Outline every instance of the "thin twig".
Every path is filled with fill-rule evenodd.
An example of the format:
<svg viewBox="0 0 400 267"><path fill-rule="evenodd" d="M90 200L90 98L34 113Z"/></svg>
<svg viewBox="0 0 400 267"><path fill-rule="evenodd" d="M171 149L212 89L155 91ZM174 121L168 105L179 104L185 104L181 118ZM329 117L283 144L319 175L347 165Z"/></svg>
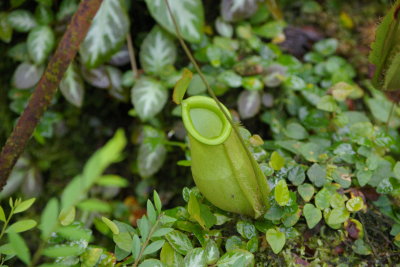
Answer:
<svg viewBox="0 0 400 267"><path fill-rule="evenodd" d="M128 33L127 38L126 36L128 50L129 54L130 62L132 71L133 71L134 78L137 79L139 75L138 72L137 63L136 65L135 51L133 45L132 38L130 33Z"/></svg>
<svg viewBox="0 0 400 267"><path fill-rule="evenodd" d="M65 72L75 56L90 27L92 19L93 19L103 0L82 0L58 46L46 69L30 99L28 104L19 119L13 131L7 140L0 154L0 192L6 183L9 175L17 160L24 150L29 140L39 121L51 102L57 90L59 84Z"/></svg>

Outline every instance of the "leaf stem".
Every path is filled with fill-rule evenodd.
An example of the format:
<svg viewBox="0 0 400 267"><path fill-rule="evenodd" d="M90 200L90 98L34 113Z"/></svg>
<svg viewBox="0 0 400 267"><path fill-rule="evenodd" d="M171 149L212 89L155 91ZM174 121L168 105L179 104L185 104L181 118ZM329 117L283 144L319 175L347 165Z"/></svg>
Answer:
<svg viewBox="0 0 400 267"><path fill-rule="evenodd" d="M137 267L144 252L144 251L148 244L151 238L159 223L162 216L162 214L160 214L157 218L156 222L155 223L151 229L148 236L146 240L141 248L140 252L137 258L132 266L133 267Z"/></svg>
<svg viewBox="0 0 400 267"><path fill-rule="evenodd" d="M0 234L0 240L1 240L9 223L13 214L14 214L14 207L12 207L10 213L3 226L2 230Z"/></svg>
<svg viewBox="0 0 400 267"><path fill-rule="evenodd" d="M129 55L130 60L131 68L132 69L134 78L137 79L139 75L137 65L136 63L135 52L133 45L132 38L130 33L128 33L126 38L127 42L127 44Z"/></svg>

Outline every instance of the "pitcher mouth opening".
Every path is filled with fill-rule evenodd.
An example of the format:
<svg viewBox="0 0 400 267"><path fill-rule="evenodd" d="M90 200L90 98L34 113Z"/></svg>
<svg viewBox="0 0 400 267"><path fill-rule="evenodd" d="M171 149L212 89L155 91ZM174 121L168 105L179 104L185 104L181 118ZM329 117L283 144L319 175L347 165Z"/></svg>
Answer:
<svg viewBox="0 0 400 267"><path fill-rule="evenodd" d="M185 127L191 136L201 143L212 145L217 145L223 143L230 135L232 127L227 119L216 103L212 98L203 96L193 96L186 99L182 102L182 117ZM228 110L223 106L226 112L230 115Z"/></svg>

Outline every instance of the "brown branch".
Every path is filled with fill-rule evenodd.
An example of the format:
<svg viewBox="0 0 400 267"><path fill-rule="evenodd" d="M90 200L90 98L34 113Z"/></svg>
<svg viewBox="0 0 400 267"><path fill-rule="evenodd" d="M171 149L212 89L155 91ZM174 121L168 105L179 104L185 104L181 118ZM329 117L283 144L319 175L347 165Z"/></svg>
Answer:
<svg viewBox="0 0 400 267"><path fill-rule="evenodd" d="M7 181L9 175L19 156L21 155L40 119L48 107L66 70L75 56L81 43L85 37L89 29L92 21L103 0L82 0L58 46L36 88L31 97L27 106L18 121L13 131L7 140L0 154L0 189L1 191Z"/></svg>

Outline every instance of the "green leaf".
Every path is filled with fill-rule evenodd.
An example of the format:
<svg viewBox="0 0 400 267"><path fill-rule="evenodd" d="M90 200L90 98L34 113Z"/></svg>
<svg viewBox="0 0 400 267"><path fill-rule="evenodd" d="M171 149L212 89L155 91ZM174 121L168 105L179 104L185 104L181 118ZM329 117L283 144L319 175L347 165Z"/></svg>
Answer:
<svg viewBox="0 0 400 267"><path fill-rule="evenodd" d="M61 225L66 226L70 224L74 221L76 213L76 211L75 206L73 206L68 209L65 209L61 210L60 214L58 218L61 224Z"/></svg>
<svg viewBox="0 0 400 267"><path fill-rule="evenodd" d="M137 259L139 256L141 249L141 244L139 236L136 234L135 234L132 239L132 255L134 260L138 260Z"/></svg>
<svg viewBox="0 0 400 267"><path fill-rule="evenodd" d="M42 254L45 256L55 258L60 257L77 256L81 254L85 251L85 248L81 246L77 245L55 245L57 246L48 247L43 250Z"/></svg>
<svg viewBox="0 0 400 267"><path fill-rule="evenodd" d="M103 186L110 187L127 187L129 183L127 180L117 175L113 175L109 174L111 175L104 175L99 178L96 182L96 184Z"/></svg>
<svg viewBox="0 0 400 267"><path fill-rule="evenodd" d="M290 138L298 140L306 139L308 136L308 134L304 127L301 124L293 122L286 125L285 135Z"/></svg>
<svg viewBox="0 0 400 267"><path fill-rule="evenodd" d="M286 26L285 22L281 21L273 21L265 23L261 26L255 27L253 31L256 34L259 36L270 39L274 38L278 36L283 33L284 27Z"/></svg>
<svg viewBox="0 0 400 267"><path fill-rule="evenodd" d="M8 43L11 41L12 37L13 30L11 26L8 21L8 14L5 12L0 12L0 40L4 41L4 42Z"/></svg>
<svg viewBox="0 0 400 267"><path fill-rule="evenodd" d="M165 267L165 266L160 260L154 259L146 259L146 260L142 262L139 266L140 267Z"/></svg>
<svg viewBox="0 0 400 267"><path fill-rule="evenodd" d="M186 255L189 251L193 249L193 246L190 240L186 235L181 232L177 230L175 230L165 236L170 245L179 253L183 255Z"/></svg>
<svg viewBox="0 0 400 267"><path fill-rule="evenodd" d="M59 6L59 8L56 16L58 21L62 21L68 17L72 16L76 11L78 6L78 2L75 0L63 0Z"/></svg>
<svg viewBox="0 0 400 267"><path fill-rule="evenodd" d="M190 197L188 203L188 211L191 217L199 223L203 228L207 228L208 229L213 226L216 222L216 217L213 215L208 207L198 202L198 200L194 192L190 192Z"/></svg>
<svg viewBox="0 0 400 267"><path fill-rule="evenodd" d="M290 170L288 175L288 179L292 182L293 185L298 186L302 184L304 182L305 178L305 172L301 166L296 166L291 169Z"/></svg>
<svg viewBox="0 0 400 267"><path fill-rule="evenodd" d="M94 19L90 28L83 42L80 47L80 54L83 61L87 68L94 68L109 60L113 54L119 51L124 42L129 29L129 19L125 5L124 0L104 0Z"/></svg>
<svg viewBox="0 0 400 267"><path fill-rule="evenodd" d="M13 232L16 233L23 232L29 230L33 228L37 225L37 222L33 220L29 219L25 220L21 220L9 226L6 230L7 233Z"/></svg>
<svg viewBox="0 0 400 267"><path fill-rule="evenodd" d="M35 19L32 13L26 10L13 10L8 16L8 22L11 27L15 30L19 32L27 32L37 26L36 20Z"/></svg>
<svg viewBox="0 0 400 267"><path fill-rule="evenodd" d="M166 89L161 83L153 79L146 77L142 77L135 85L132 89L131 94L131 99L137 113L139 117L143 120L147 120L153 117L159 113L163 108L167 101L168 97L168 93Z"/></svg>
<svg viewBox="0 0 400 267"><path fill-rule="evenodd" d="M29 265L31 258L30 254L29 249L26 244L24 240L21 236L16 233L12 232L11 232L9 233L8 234L9 240L12 248L16 254L18 258L22 260L25 264Z"/></svg>
<svg viewBox="0 0 400 267"><path fill-rule="evenodd" d="M305 184L299 185L297 189L300 195L303 199L305 202L309 202L313 196L315 191L314 187L310 184L306 183Z"/></svg>
<svg viewBox="0 0 400 267"><path fill-rule="evenodd" d="M144 249L143 255L146 255L154 253L160 249L164 245L165 241L166 240L158 240L153 242Z"/></svg>
<svg viewBox="0 0 400 267"><path fill-rule="evenodd" d="M72 62L65 73L64 76L59 85L61 93L62 93L66 100L77 107L81 107L83 102L84 94L84 83L82 78L79 73L77 65L73 62Z"/></svg>
<svg viewBox="0 0 400 267"><path fill-rule="evenodd" d="M49 56L53 49L55 45L55 36L52 30L49 26L38 26L31 30L28 36L27 43L28 52L30 57L35 64L39 65L45 62Z"/></svg>
<svg viewBox="0 0 400 267"><path fill-rule="evenodd" d="M57 233L66 239L73 241L77 241L82 240L90 241L90 240L92 236L92 231L88 229L86 229L80 224L75 223L72 225L60 227L57 231Z"/></svg>
<svg viewBox="0 0 400 267"><path fill-rule="evenodd" d="M193 249L185 256L184 261L185 266L201 267L205 267L208 266L207 263L207 259L205 251L203 248L197 248Z"/></svg>
<svg viewBox="0 0 400 267"><path fill-rule="evenodd" d="M316 163L315 163L308 169L307 174L310 180L315 186L319 187L323 186L326 182L327 181L326 176L326 169L318 164Z"/></svg>
<svg viewBox="0 0 400 267"><path fill-rule="evenodd" d="M335 39L331 38L329 39L325 39L318 42L314 44L314 50L321 54L325 56L327 56L331 55L335 53L338 46L338 41Z"/></svg>
<svg viewBox="0 0 400 267"><path fill-rule="evenodd" d="M340 208L334 208L330 213L329 217L327 221L328 224L333 225L344 223L349 217L349 213L346 208L342 207Z"/></svg>
<svg viewBox="0 0 400 267"><path fill-rule="evenodd" d="M155 206L157 210L158 214L160 214L162 209L162 203L158 194L156 191L153 191L153 198Z"/></svg>
<svg viewBox="0 0 400 267"><path fill-rule="evenodd" d="M1 221L5 222L6 220L5 213L4 212L4 208L3 210L2 206L0 206L0 221Z"/></svg>
<svg viewBox="0 0 400 267"><path fill-rule="evenodd" d="M33 64L26 62L22 62L16 69L13 75L12 80L12 85L17 88L20 89L29 89L35 86L39 81L44 71L44 67L42 66L37 66Z"/></svg>
<svg viewBox="0 0 400 267"><path fill-rule="evenodd" d="M256 236L257 234L256 228L255 227L252 223L245 221L240 221L236 224L236 228L239 234L243 237L247 239L250 239Z"/></svg>
<svg viewBox="0 0 400 267"><path fill-rule="evenodd" d="M202 34L204 23L204 14L202 2L201 0L169 0L169 5L176 20L181 33L183 38L187 41L196 43L200 42L202 38ZM170 32L175 34L175 27L172 20L169 12L164 0L145 0L149 11L152 16L159 24Z"/></svg>
<svg viewBox="0 0 400 267"><path fill-rule="evenodd" d="M266 234L266 238L268 243L271 247L274 253L277 254L282 250L285 244L286 240L285 234L282 232L277 228L272 228L274 229L269 229Z"/></svg>
<svg viewBox="0 0 400 267"><path fill-rule="evenodd" d="M255 91L262 90L264 87L264 85L260 79L256 77L246 77L242 78L242 85L246 90Z"/></svg>
<svg viewBox="0 0 400 267"><path fill-rule="evenodd" d="M151 224L155 224L157 218L157 214L154 208L154 206L150 200L148 198L147 203L147 215Z"/></svg>
<svg viewBox="0 0 400 267"><path fill-rule="evenodd" d="M141 235L142 240L148 239L147 238L150 231L150 226L151 228L149 221L146 216L143 216L142 218L138 220L137 224Z"/></svg>
<svg viewBox="0 0 400 267"><path fill-rule="evenodd" d="M280 206L286 206L288 203L290 199L290 197L288 187L286 181L283 179L281 179L277 184L274 190L274 195L275 199Z"/></svg>
<svg viewBox="0 0 400 267"><path fill-rule="evenodd" d="M173 101L177 104L179 105L181 102L192 79L193 75L193 73L189 70L186 68L184 68L182 75L183 76L179 79L174 88L173 95Z"/></svg>
<svg viewBox="0 0 400 267"><path fill-rule="evenodd" d="M364 208L364 202L362 198L358 196L358 197L351 198L351 199L347 201L346 206L347 209L351 212L356 212Z"/></svg>
<svg viewBox="0 0 400 267"><path fill-rule="evenodd" d="M120 232L120 231L117 225L113 222L107 218L105 217L101 217L102 221L106 224L113 233L114 235L118 235Z"/></svg>
<svg viewBox="0 0 400 267"><path fill-rule="evenodd" d="M162 248L160 255L160 258L161 262L162 262L168 266L172 266L183 267L184 265L183 261L183 257L178 253L174 250L168 242L166 242Z"/></svg>
<svg viewBox="0 0 400 267"><path fill-rule="evenodd" d="M219 267L225 267L240 266L247 267L254 266L254 257L253 253L250 252L245 250L240 249L236 249L226 253L218 260L217 265Z"/></svg>
<svg viewBox="0 0 400 267"><path fill-rule="evenodd" d="M36 198L32 198L30 199L29 199L20 203L20 204L16 206L14 210L14 214L19 213L25 211L31 207L34 202L35 202Z"/></svg>
<svg viewBox="0 0 400 267"><path fill-rule="evenodd" d="M206 260L208 265L215 264L218 260L220 256L220 254L218 246L214 240L210 239L209 239L206 244L205 251L207 260Z"/></svg>
<svg viewBox="0 0 400 267"><path fill-rule="evenodd" d="M332 192L326 188L323 188L316 194L315 199L315 203L318 208L322 210L330 207L330 201L332 196Z"/></svg>
<svg viewBox="0 0 400 267"><path fill-rule="evenodd" d="M303 214L306 219L307 224L309 229L311 229L315 227L319 222L322 218L322 214L321 211L312 204L307 203L306 205L305 203L303 210Z"/></svg>
<svg viewBox="0 0 400 267"><path fill-rule="evenodd" d="M58 200L55 198L51 198L53 199L50 199L41 215L40 226L39 228L41 229L42 239L47 239L55 229L56 226L58 222L57 221L58 216L59 212L59 207Z"/></svg>
<svg viewBox="0 0 400 267"><path fill-rule="evenodd" d="M102 212L107 213L111 212L112 209L109 203L106 202L98 199L88 199L81 202L77 205L78 208L84 211L97 212Z"/></svg>
<svg viewBox="0 0 400 267"><path fill-rule="evenodd" d="M139 148L138 159L138 165L139 173L143 179L151 176L160 170L163 164L166 156L166 149L164 143L165 137L163 132L149 126L144 126L144 132L145 138L143 142Z"/></svg>
<svg viewBox="0 0 400 267"><path fill-rule="evenodd" d="M164 70L164 68L175 63L177 55L177 51L176 46L174 41L169 34L162 29L156 25L149 33L144 40L141 46L140 53L140 62L146 74L161 74Z"/></svg>
<svg viewBox="0 0 400 267"><path fill-rule="evenodd" d="M355 253L361 255L370 255L372 252L370 246L363 241L362 239L359 239L355 241L353 246L352 247Z"/></svg>
<svg viewBox="0 0 400 267"><path fill-rule="evenodd" d="M317 108L322 110L330 112L334 112L338 110L338 106L335 100L332 96L328 95L321 97L317 105Z"/></svg>
<svg viewBox="0 0 400 267"><path fill-rule="evenodd" d="M175 229L172 228L159 228L161 229L157 229L156 232L155 230L152 236L153 237L162 237L171 232Z"/></svg>
<svg viewBox="0 0 400 267"><path fill-rule="evenodd" d="M276 151L275 151L271 154L271 158L269 163L271 167L275 170L280 170L285 164L285 159Z"/></svg>
<svg viewBox="0 0 400 267"><path fill-rule="evenodd" d="M221 4L221 14L224 20L231 22L240 20L242 19L251 17L256 12L258 8L257 1L253 0L244 1L236 0L224 0Z"/></svg>

